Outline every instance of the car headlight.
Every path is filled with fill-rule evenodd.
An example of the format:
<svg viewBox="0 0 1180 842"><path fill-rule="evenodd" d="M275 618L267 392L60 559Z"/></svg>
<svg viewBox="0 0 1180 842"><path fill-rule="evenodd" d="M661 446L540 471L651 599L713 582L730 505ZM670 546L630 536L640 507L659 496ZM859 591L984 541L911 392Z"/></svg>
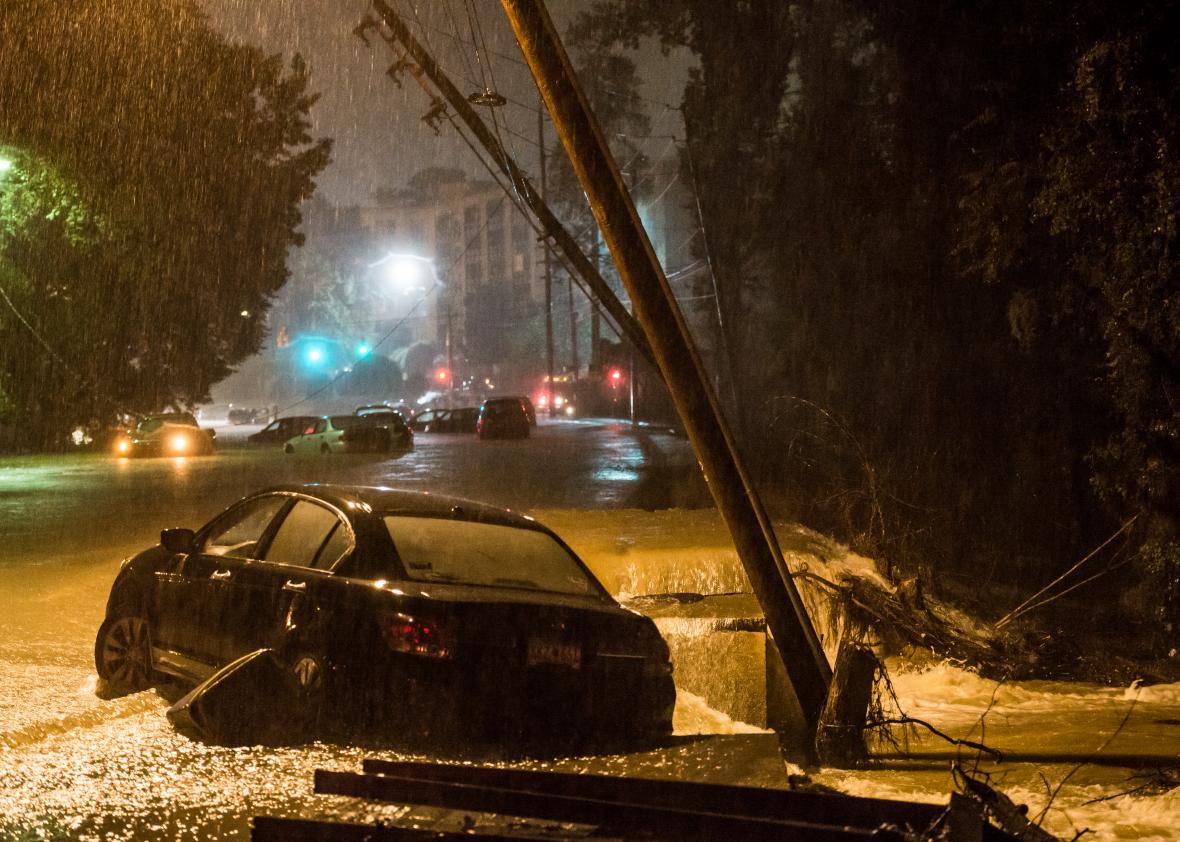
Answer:
<svg viewBox="0 0 1180 842"><path fill-rule="evenodd" d="M125 454L129 452L131 448L131 444L129 440L125 439L120 439L116 442L115 449L118 454Z"/></svg>
<svg viewBox="0 0 1180 842"><path fill-rule="evenodd" d="M189 442L188 437L182 434L175 434L169 440L169 448L176 453L182 453L188 450L189 446Z"/></svg>

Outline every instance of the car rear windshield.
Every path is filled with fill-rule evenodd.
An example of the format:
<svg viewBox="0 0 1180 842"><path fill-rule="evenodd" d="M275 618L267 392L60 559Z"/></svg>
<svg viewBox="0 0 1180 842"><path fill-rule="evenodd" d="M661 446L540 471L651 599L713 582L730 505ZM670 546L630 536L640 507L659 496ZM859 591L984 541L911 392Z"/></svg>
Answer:
<svg viewBox="0 0 1180 842"><path fill-rule="evenodd" d="M330 420L334 429L346 431L361 428L367 426L361 416L345 415L343 416L332 416Z"/></svg>
<svg viewBox="0 0 1180 842"><path fill-rule="evenodd" d="M384 517L384 522L409 578L420 581L461 583L470 585L527 589L575 595L598 595L602 593L598 585L564 547L544 532L508 526L442 518L391 515Z"/></svg>
<svg viewBox="0 0 1180 842"><path fill-rule="evenodd" d="M400 414L392 412L373 412L357 417L363 421L365 426L387 426L399 428L404 426L404 420Z"/></svg>

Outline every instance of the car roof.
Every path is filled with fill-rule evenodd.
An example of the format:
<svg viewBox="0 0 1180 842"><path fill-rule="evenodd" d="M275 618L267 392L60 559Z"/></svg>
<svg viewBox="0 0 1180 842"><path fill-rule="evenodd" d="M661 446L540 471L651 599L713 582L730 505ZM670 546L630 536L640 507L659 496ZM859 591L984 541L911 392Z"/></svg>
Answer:
<svg viewBox="0 0 1180 842"><path fill-rule="evenodd" d="M153 420L159 420L165 423L181 423L189 425L196 425L196 419L190 412L170 412L168 413L160 413L143 416L139 419L140 423Z"/></svg>
<svg viewBox="0 0 1180 842"><path fill-rule="evenodd" d="M260 494L279 492L297 493L319 498L344 511L356 510L358 504L364 504L377 513L404 513L424 516L445 517L518 527L552 533L550 530L531 518L500 507L463 498L377 486L306 483L302 484L286 484L265 489Z"/></svg>

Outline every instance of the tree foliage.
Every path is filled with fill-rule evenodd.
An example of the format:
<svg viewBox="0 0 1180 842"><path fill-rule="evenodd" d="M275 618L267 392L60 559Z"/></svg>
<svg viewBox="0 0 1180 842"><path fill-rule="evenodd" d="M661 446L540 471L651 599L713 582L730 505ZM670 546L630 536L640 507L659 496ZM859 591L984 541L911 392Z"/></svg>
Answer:
<svg viewBox="0 0 1180 842"><path fill-rule="evenodd" d="M682 164L693 169L736 370L747 445L766 480L797 507L797 514L899 564L931 569L944 584L952 577L1040 582L1049 579L1133 515L1141 515L1142 572L1180 594L1180 560L1176 548L1180 426L1176 397L1180 342L1180 294L1176 262L1178 85L1177 4L1163 0L1129 6L1096 0L1065 0L1023 5L813 0L720 4L696 0L611 0L583 15L574 29L582 43L610 51L655 36L669 49L689 49L697 60L682 99L689 144Z"/></svg>
<svg viewBox="0 0 1180 842"><path fill-rule="evenodd" d="M286 68L280 57L222 40L192 0L84 0L64 6L40 3L6 3L0 10L0 148L15 163L0 183L0 274L13 306L0 311L4 353L0 358L0 388L24 419L19 427L56 436L62 425L123 411L146 411L204 399L210 386L261 345L267 302L286 280L286 253L298 244L299 202L313 192L313 176L328 162L329 142L310 138L308 72L298 57Z"/></svg>

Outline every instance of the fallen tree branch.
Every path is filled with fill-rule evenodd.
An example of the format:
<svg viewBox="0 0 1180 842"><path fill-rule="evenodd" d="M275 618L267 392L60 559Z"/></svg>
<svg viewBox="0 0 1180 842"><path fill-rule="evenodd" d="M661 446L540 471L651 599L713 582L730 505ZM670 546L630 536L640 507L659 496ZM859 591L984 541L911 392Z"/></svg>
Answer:
<svg viewBox="0 0 1180 842"><path fill-rule="evenodd" d="M1028 809L1026 805L1016 805L1010 798L983 781L969 774L957 762L952 765L952 773L958 786L965 794L978 801L1004 831L1026 842L1057 842L1056 838L1028 819Z"/></svg>
<svg viewBox="0 0 1180 842"><path fill-rule="evenodd" d="M906 715L897 719L882 720L866 723L865 728L870 729L880 726L897 725L918 725L925 728L935 735L951 744L966 747L987 753L998 762L1003 762L1003 755L1001 751L979 742L963 739L954 738L939 729L926 721Z"/></svg>

